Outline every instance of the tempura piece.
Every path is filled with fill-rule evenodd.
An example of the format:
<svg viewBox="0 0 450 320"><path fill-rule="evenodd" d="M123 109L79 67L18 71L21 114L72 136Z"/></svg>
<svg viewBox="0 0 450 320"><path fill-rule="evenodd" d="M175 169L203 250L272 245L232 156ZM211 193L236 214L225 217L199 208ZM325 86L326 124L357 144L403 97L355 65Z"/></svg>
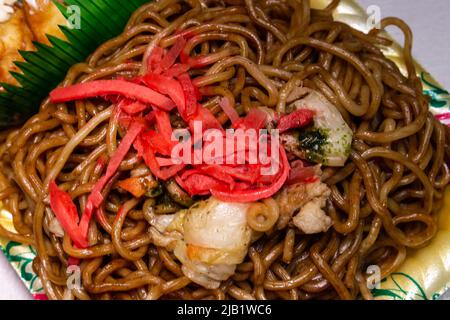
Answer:
<svg viewBox="0 0 450 320"><path fill-rule="evenodd" d="M67 25L67 21L55 5L51 0L24 0L24 9L27 22L30 27L36 41L42 43L49 44L46 34L52 35L65 40L65 36L59 28L58 25Z"/></svg>
<svg viewBox="0 0 450 320"><path fill-rule="evenodd" d="M0 82L9 83L7 84L17 85L17 80L8 72L13 71L19 71L18 67L14 65L13 61L24 61L17 50L33 50L34 48L32 43L33 37L32 33L27 25L24 13L22 9L16 7L9 20L0 24Z"/></svg>

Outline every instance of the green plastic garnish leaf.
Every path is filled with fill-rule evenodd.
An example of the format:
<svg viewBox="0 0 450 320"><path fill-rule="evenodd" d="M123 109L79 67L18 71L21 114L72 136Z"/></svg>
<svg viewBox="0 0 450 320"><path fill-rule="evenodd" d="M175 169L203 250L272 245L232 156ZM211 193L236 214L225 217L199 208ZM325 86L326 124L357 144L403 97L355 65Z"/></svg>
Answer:
<svg viewBox="0 0 450 320"><path fill-rule="evenodd" d="M0 126L4 127L19 124L38 111L40 104L48 95L64 78L67 72L72 65L83 61L104 42L119 35L126 25L131 14L142 5L149 2L149 0L64 0L68 6L77 6L80 10L81 29L72 29L66 26L59 26L69 41L62 40L52 36L48 36L51 46L35 42L36 51L30 52L22 51L20 52L25 61L14 63L21 69L19 73L11 73L21 86L15 86L1 83L6 92L0 92ZM55 2L62 13L68 19L70 14L64 6Z"/></svg>

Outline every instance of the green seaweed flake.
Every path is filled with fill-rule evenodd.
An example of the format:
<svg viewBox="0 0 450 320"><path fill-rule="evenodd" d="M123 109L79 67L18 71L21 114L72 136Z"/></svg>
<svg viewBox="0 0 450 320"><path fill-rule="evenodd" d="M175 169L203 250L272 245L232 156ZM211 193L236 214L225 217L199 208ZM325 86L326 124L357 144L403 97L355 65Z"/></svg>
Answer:
<svg viewBox="0 0 450 320"><path fill-rule="evenodd" d="M323 129L316 129L300 132L299 136L300 148L306 152L306 160L313 162L318 162L318 163L322 162L324 158L325 148L327 144L328 136L328 132Z"/></svg>

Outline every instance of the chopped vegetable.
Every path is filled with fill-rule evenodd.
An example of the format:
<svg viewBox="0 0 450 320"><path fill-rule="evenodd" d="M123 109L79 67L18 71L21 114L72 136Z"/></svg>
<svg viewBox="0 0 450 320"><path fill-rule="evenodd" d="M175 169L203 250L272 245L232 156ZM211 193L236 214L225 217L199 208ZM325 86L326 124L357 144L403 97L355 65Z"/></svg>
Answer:
<svg viewBox="0 0 450 320"><path fill-rule="evenodd" d="M158 131L169 143L171 140L172 132L172 130L173 132L168 113L164 112L165 111L156 110L155 113L155 118Z"/></svg>
<svg viewBox="0 0 450 320"><path fill-rule="evenodd" d="M192 134L196 122L202 122L202 133L209 129L219 129L223 134L222 138L225 144L237 144L236 139L229 141L221 124L209 110L198 103L201 98L200 92L193 84L190 77L186 72L178 73L189 68L175 63L185 45L184 37L180 37L177 42L168 52L156 47L149 58L149 73L130 82L123 80L103 80L56 90L51 94L54 101L66 101L101 95L119 95L116 100L120 101L120 107L126 114L117 113L118 122L128 127L127 133L110 162L105 173L94 186L87 202L80 224L83 235L87 235L88 224L93 213L103 202L102 190L117 170L132 144L156 178L166 181L175 177L166 184L167 188L173 191L175 183L179 190L171 193L179 194L182 188L192 195L202 195L211 194L225 201L246 202L254 201L269 197L279 190L287 178L290 169L283 148L282 153L282 162L278 171L268 176L263 175L261 171L267 167L260 164L249 164L249 151L257 151L257 146L267 149L270 138L259 140L254 146L249 143L242 145L238 144L232 154L216 155L223 160L231 158L236 159L239 154L244 154L244 163L225 165L212 165L213 161L207 163L193 164L188 169L186 164L174 164L171 158L175 142L171 140L173 131L168 112L174 101L180 115L187 124ZM241 119L226 97L219 104L232 122L234 129L257 130L264 128L268 121L268 113L259 108L253 108L245 118ZM139 178L130 178L118 183L120 187L138 197L145 195L145 186ZM302 116L306 112L297 112L280 120L279 126L286 129L295 128L307 121ZM135 115L147 110L147 106L158 107L140 118ZM155 128L143 132L145 120ZM192 146L198 142L191 141L189 149L193 156L197 156Z"/></svg>
<svg viewBox="0 0 450 320"><path fill-rule="evenodd" d="M148 147L152 149L155 153L158 153L165 156L170 156L173 145L171 141L166 139L163 135L153 130L150 130L141 135L141 139L147 143Z"/></svg>
<svg viewBox="0 0 450 320"><path fill-rule="evenodd" d="M103 201L103 197L101 192L109 180L116 172L137 137L142 131L144 127L143 123L137 121L132 123L117 149L110 159L105 175L99 179L99 180L94 186L91 193L88 197L85 209L80 223L80 227L82 235L87 237L87 234L90 220L95 209L99 207Z"/></svg>
<svg viewBox="0 0 450 320"><path fill-rule="evenodd" d="M197 113L193 116L190 118L189 125L192 133L194 129L193 126L195 121L201 121L202 123L202 127L203 131L205 131L209 129L217 129L221 131L224 131L220 123L217 119L211 112L210 110L200 105L199 105L197 109Z"/></svg>
<svg viewBox="0 0 450 320"><path fill-rule="evenodd" d="M69 236L76 246L82 248L86 248L88 245L87 238L83 236L78 225L79 219L77 208L68 194L57 187L55 181L51 181L49 186L50 200L50 204L51 208L61 225L65 231Z"/></svg>
<svg viewBox="0 0 450 320"><path fill-rule="evenodd" d="M69 266L75 266L80 264L80 259L73 257L69 256L67 260L68 267Z"/></svg>
<svg viewBox="0 0 450 320"><path fill-rule="evenodd" d="M210 194L212 189L219 189L223 183L207 175L203 174L194 173L187 178L183 182L185 188L188 193L192 195L206 195Z"/></svg>
<svg viewBox="0 0 450 320"><path fill-rule="evenodd" d="M151 224L150 233L157 238L169 243L173 243L174 249L173 253L182 265L183 270L188 278L208 289L218 289L222 281L225 281L234 274L237 265L243 262L245 258L252 239L252 231L247 222L247 215L250 204L230 203L225 203L211 197L207 200L199 202L187 210L180 210L174 214L159 215L152 215L149 220ZM173 237L174 231L178 237Z"/></svg>
<svg viewBox="0 0 450 320"><path fill-rule="evenodd" d="M181 171L180 175L175 178L179 185L185 189L191 196L196 195L204 195L211 194L224 201L243 202L248 202L255 201L269 197L278 191L287 179L290 169L284 149L280 147L282 162L277 171L269 175L264 175L262 170L269 168L260 164L249 164L248 151L254 151L258 150L257 146L246 143L235 150L230 154L223 154L215 158L213 156L203 160L201 164L193 164L191 169ZM233 127L240 129L261 129L265 126L267 119L267 114L255 107L245 118L237 120ZM195 116L190 122L191 131L194 131L192 124L194 120L202 121L204 131L210 127L218 127L223 130L215 118L207 108L200 107L199 111L204 114ZM245 156L245 164L224 164L226 159L235 158L238 152L244 152ZM238 143L235 139L223 135L223 145L230 143ZM267 146L270 139L269 135L266 141L258 139L259 147ZM216 160L222 160L220 165L211 164ZM210 121L206 119L211 119L211 124L204 125ZM232 139L232 141L224 141L228 139Z"/></svg>
<svg viewBox="0 0 450 320"><path fill-rule="evenodd" d="M261 179L261 172L260 174L261 166L259 165L253 165L231 166L215 165L215 170L224 172L235 179L252 184L256 183L257 179Z"/></svg>
<svg viewBox="0 0 450 320"><path fill-rule="evenodd" d="M310 110L315 112L314 119L314 128L318 130L314 133L318 139L306 141L305 142L317 149L316 150L305 149L308 153L315 156L308 160L322 163L328 166L344 166L347 159L350 154L353 134L351 129L346 123L338 109L331 103L324 96L318 92L313 90L309 90L308 95L294 102L290 107L294 107L297 110ZM326 141L323 143L321 138L326 138ZM315 151L320 147L320 152ZM319 133L322 137L316 134Z"/></svg>
<svg viewBox="0 0 450 320"><path fill-rule="evenodd" d="M167 77L177 77L182 74L188 72L190 68L190 66L186 64L174 64L171 68L163 72L163 75Z"/></svg>
<svg viewBox="0 0 450 320"><path fill-rule="evenodd" d="M151 122L155 121L157 131L153 130L150 130L140 135L139 138L140 141L144 141L152 148L154 152L161 154L161 155L170 156L174 144L171 140L172 133L172 129L168 113L158 110L152 112ZM140 149L144 150L142 147Z"/></svg>
<svg viewBox="0 0 450 320"><path fill-rule="evenodd" d="M120 108L125 112L128 114L133 115L137 114L144 111L148 109L148 105L145 104L138 101L134 102L128 103L124 103L120 104Z"/></svg>
<svg viewBox="0 0 450 320"><path fill-rule="evenodd" d="M227 116L233 124L239 120L239 115L236 110L232 107L228 98L225 97L221 99L219 104L222 109Z"/></svg>
<svg viewBox="0 0 450 320"><path fill-rule="evenodd" d="M158 186L158 182L149 176L144 176L142 177L131 177L127 179L121 181L117 183L119 187L129 192L134 196L138 198L143 196L145 194L150 190Z"/></svg>
<svg viewBox="0 0 450 320"><path fill-rule="evenodd" d="M165 52L161 47L157 46L155 46L152 51L147 61L147 69L151 72L158 69L160 65L163 58L163 56Z"/></svg>
<svg viewBox="0 0 450 320"><path fill-rule="evenodd" d="M217 188L213 188L211 191L211 194L221 201L230 202L241 202L241 203L258 201L259 200L268 198L272 196L281 189L281 188L286 181L288 177L290 169L289 163L284 149L280 146L280 154L282 162L282 167L279 171L281 172L277 178L272 181L274 182L266 186L241 190L230 190L226 185L222 184Z"/></svg>
<svg viewBox="0 0 450 320"><path fill-rule="evenodd" d="M168 158L156 157L156 159L160 167L166 167L175 165L175 164L171 158Z"/></svg>
<svg viewBox="0 0 450 320"><path fill-rule="evenodd" d="M159 70L164 71L168 70L169 68L173 66L176 60L184 48L186 44L186 39L181 35L179 35L175 43L164 57L161 62L158 69L154 73L158 73Z"/></svg>
<svg viewBox="0 0 450 320"><path fill-rule="evenodd" d="M144 139L138 139L134 146L138 152L138 154L142 156L146 164L150 169L155 176L160 179L165 181L174 176L186 166L184 165L175 165L161 169L161 167L158 162L161 161L161 158L157 159L153 150L148 141Z"/></svg>
<svg viewBox="0 0 450 320"><path fill-rule="evenodd" d="M305 166L303 162L299 160L292 163L292 166L289 177L286 183L289 185L291 185L304 182L314 182L318 180L318 171L321 171L315 166Z"/></svg>
<svg viewBox="0 0 450 320"><path fill-rule="evenodd" d="M249 129L253 129L258 131L264 127L267 121L267 113L263 111L258 108L252 108L248 114L245 118L241 118L233 124L233 128L238 129L248 130Z"/></svg>
<svg viewBox="0 0 450 320"><path fill-rule="evenodd" d="M186 73L185 73L178 76L178 80L179 80L184 93L186 106L185 112L181 115L184 119L188 119L197 113L197 94L193 84L188 74Z"/></svg>
<svg viewBox="0 0 450 320"><path fill-rule="evenodd" d="M96 97L110 95L119 95L131 99L135 99L143 103L149 104L164 110L168 111L172 110L175 105L174 102L165 96L147 87L126 81L122 80L97 80L89 82L77 84L67 87L63 87L57 88L50 93L50 98L53 103L59 103Z"/></svg>
<svg viewBox="0 0 450 320"><path fill-rule="evenodd" d="M220 170L221 166L215 165L204 165L199 167L200 172L204 173L213 178L224 183L228 184L230 190L233 190L235 186L235 182L232 176L227 173L226 170Z"/></svg>
<svg viewBox="0 0 450 320"><path fill-rule="evenodd" d="M185 114L186 106L186 102L183 89L179 82L169 77L162 75L152 74L148 74L142 78L142 81L150 88L162 94L168 95L173 101L177 107L180 114Z"/></svg>
<svg viewBox="0 0 450 320"><path fill-rule="evenodd" d="M303 109L292 112L288 115L281 117L279 120L277 128L281 134L289 130L294 129L300 128L306 126L311 123L314 117L315 112L307 109Z"/></svg>

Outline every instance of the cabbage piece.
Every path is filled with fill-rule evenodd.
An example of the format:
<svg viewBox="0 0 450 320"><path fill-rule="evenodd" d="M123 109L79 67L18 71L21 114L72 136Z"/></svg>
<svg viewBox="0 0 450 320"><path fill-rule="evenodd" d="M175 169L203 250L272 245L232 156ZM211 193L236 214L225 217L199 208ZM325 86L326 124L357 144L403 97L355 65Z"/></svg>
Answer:
<svg viewBox="0 0 450 320"><path fill-rule="evenodd" d="M303 151L305 159L311 161L334 167L344 166L346 161L350 154L353 135L352 131L345 121L337 108L332 104L321 94L313 90L307 90L305 96L292 103L289 107L296 110L306 109L313 110L316 114L314 118L314 128L299 133L298 138L299 142L298 146Z"/></svg>
<svg viewBox="0 0 450 320"><path fill-rule="evenodd" d="M215 289L219 287L221 281L225 280L232 276L237 265L243 262L247 254L252 236L252 231L247 223L247 213L250 203L231 203L223 202L212 197L207 200L198 202L189 208L170 215L156 215L150 212L148 216L151 225L150 232L156 245L165 247L168 251L173 251L178 260L182 263L182 272L193 281L209 289Z"/></svg>

